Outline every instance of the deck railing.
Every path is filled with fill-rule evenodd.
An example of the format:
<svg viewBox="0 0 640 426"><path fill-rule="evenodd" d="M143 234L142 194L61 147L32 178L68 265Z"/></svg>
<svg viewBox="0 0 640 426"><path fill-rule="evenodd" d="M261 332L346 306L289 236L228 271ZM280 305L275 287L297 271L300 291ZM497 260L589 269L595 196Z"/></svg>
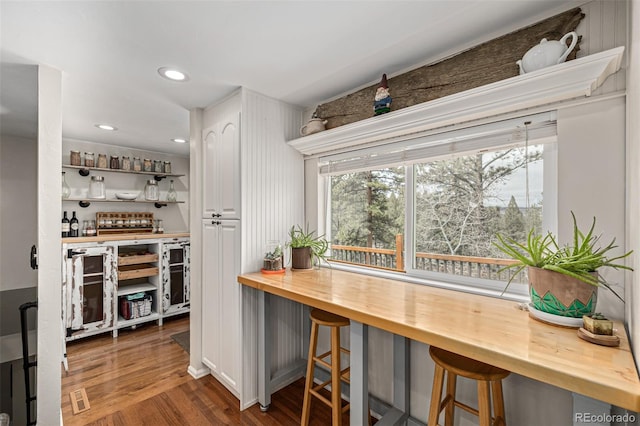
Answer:
<svg viewBox="0 0 640 426"><path fill-rule="evenodd" d="M510 280L515 270L508 270L497 272L505 266L516 263L516 260L486 257L452 255L418 252L416 254L415 265L416 269L479 278L505 281ZM403 236L399 234L396 238L396 249L385 249L351 246L331 245L331 261L350 264L366 266L381 269L403 272L405 271L403 252ZM513 282L520 283L527 283L526 271L522 271L513 278Z"/></svg>

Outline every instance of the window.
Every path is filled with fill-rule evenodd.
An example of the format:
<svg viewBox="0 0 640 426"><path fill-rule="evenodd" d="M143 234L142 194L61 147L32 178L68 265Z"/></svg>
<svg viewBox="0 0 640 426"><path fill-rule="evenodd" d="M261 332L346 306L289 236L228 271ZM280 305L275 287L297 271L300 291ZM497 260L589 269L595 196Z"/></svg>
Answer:
<svg viewBox="0 0 640 426"><path fill-rule="evenodd" d="M405 231L405 167L396 167L342 174L331 177L331 214L330 212L332 260L377 268L404 271L404 265L402 261L403 241L402 237Z"/></svg>
<svg viewBox="0 0 640 426"><path fill-rule="evenodd" d="M502 123L489 129L483 127L413 139L411 144L404 142L326 157L320 163L321 174L327 175L329 189L327 219L332 261L336 263L396 272L445 285L462 286L476 291L480 289L501 290L513 272L502 270L511 260L493 246L496 232L523 242L529 229L543 230L544 188L553 195L554 174L545 162L555 151L549 143L555 141L555 120L540 120L524 125L520 118L520 126ZM523 272L514 277L510 289L518 293L525 291L526 277Z"/></svg>

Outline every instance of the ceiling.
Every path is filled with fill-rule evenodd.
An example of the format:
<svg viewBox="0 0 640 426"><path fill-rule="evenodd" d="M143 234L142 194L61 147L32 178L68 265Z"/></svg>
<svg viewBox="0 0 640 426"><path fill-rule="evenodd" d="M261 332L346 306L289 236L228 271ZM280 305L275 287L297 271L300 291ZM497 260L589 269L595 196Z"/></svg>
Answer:
<svg viewBox="0 0 640 426"><path fill-rule="evenodd" d="M63 75L63 138L75 139L183 155L188 155L188 144L175 144L170 138L189 138L189 109L207 106L223 98L239 86L306 108L378 81L383 72L390 76L433 61L580 4L585 1L560 0L284 1L14 1L1 0L0 6L0 124L2 133L36 138L37 63L60 69ZM160 77L157 71L162 66L178 67L190 76L187 82L172 82ZM107 132L94 127L99 123L109 123L119 128L114 132Z"/></svg>

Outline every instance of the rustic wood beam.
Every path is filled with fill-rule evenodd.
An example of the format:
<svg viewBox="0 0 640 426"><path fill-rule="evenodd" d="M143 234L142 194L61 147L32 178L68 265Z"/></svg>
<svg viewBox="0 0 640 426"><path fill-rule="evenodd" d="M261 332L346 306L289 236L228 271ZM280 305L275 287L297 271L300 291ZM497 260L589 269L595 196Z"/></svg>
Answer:
<svg viewBox="0 0 640 426"><path fill-rule="evenodd" d="M519 70L516 61L522 58L526 52L543 38L550 40L559 40L566 32L574 31L585 16L579 7L568 11L511 33L489 41L436 63L420 67L389 79L388 84L393 101L391 107L393 111L519 75ZM373 101L378 83L327 103L319 105L316 110L318 117L327 120L326 130L365 119L373 116ZM581 41L581 35L576 47L566 60L575 59Z"/></svg>

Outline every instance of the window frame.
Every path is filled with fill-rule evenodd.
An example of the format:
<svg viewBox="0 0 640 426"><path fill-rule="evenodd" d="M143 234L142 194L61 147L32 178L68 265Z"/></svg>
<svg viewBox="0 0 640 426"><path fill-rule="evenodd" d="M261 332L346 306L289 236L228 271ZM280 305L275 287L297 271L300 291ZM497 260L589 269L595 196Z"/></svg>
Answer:
<svg viewBox="0 0 640 426"><path fill-rule="evenodd" d="M416 253L414 237L415 227L415 180L413 163L404 165L405 171L405 222L404 245L405 272L388 271L362 266L331 262L331 268L379 277L393 279L411 283L436 287L478 295L496 297L512 300L525 304L529 299L527 284L512 284L506 287L506 281L501 281L478 278L421 270L414 267ZM556 134L551 141L545 139L543 154L543 182L544 204L542 222L542 229L555 232L557 224L557 198L558 176L557 166L558 162L558 139ZM325 203L326 209L319 209L319 218L325 225L327 239L331 242L331 192L330 175L321 175L318 167L318 175L325 197ZM498 144L487 149L498 149L508 147L504 144ZM422 162L439 159L435 156L430 158L422 158ZM534 140L531 144L540 143ZM371 169L378 169L383 167L375 167Z"/></svg>

